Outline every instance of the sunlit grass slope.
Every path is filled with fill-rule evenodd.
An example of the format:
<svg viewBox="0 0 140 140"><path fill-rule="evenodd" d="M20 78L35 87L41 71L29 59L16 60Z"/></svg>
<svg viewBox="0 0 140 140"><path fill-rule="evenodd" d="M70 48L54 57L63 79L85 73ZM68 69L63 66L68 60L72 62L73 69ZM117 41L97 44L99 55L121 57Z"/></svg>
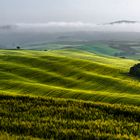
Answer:
<svg viewBox="0 0 140 140"><path fill-rule="evenodd" d="M10 94L14 95L18 94L23 95L40 96L44 96L64 98L80 99L85 100L97 101L113 103L119 103L140 105L140 82L136 79L131 77L127 74L131 65L138 63L134 60L130 60L117 58L100 56L95 54L82 51L74 50L65 50L43 51L36 51L14 50L0 50L0 94Z"/></svg>

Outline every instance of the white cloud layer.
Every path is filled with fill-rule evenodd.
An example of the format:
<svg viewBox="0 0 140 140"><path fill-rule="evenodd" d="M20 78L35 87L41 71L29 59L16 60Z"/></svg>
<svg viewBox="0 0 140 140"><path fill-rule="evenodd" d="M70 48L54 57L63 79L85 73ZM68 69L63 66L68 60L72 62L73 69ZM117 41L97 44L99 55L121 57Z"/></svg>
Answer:
<svg viewBox="0 0 140 140"><path fill-rule="evenodd" d="M21 31L39 31L43 32L48 31L105 31L122 32L140 32L140 23L130 23L114 24L115 25L107 24L96 24L92 23L76 22L50 22L46 23L36 23L32 24L28 23L19 23L15 25L10 25L0 26L0 29L7 30L5 29L9 30L9 29Z"/></svg>
<svg viewBox="0 0 140 140"><path fill-rule="evenodd" d="M34 28L38 27L42 28L47 27L60 27L75 28L83 28L87 27L88 28L92 28L96 27L96 24L91 23L77 22L50 22L46 23L42 23L30 24L20 23L16 25L21 26L27 28Z"/></svg>

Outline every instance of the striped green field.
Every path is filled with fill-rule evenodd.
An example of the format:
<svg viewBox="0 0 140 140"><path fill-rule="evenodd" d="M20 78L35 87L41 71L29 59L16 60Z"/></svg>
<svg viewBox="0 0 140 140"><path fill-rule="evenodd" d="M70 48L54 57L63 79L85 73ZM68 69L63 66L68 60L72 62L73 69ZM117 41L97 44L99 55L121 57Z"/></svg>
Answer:
<svg viewBox="0 0 140 140"><path fill-rule="evenodd" d="M129 76L128 73L130 66L134 65L138 61L117 58L109 57L104 57L91 53L73 50L69 50L43 51L39 51L5 50L0 50L0 94L14 94L42 96L65 98L80 99L85 100L106 102L111 103L120 103L129 104L140 105L140 84L139 80Z"/></svg>
<svg viewBox="0 0 140 140"><path fill-rule="evenodd" d="M140 120L139 122L140 114L140 83L139 79L133 77L128 74L130 67L139 62L138 61L99 55L83 51L68 49L62 50L39 51L23 50L0 50L0 139L5 140L24 140L55 139L78 139L98 139L134 139L136 140L140 138Z"/></svg>

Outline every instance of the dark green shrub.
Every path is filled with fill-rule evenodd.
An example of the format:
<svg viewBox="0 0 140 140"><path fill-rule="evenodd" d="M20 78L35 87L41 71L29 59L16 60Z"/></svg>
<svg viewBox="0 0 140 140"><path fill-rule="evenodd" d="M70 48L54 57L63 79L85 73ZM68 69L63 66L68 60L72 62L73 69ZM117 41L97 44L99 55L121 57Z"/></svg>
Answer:
<svg viewBox="0 0 140 140"><path fill-rule="evenodd" d="M130 69L129 73L130 75L140 77L140 63L136 64L132 67Z"/></svg>

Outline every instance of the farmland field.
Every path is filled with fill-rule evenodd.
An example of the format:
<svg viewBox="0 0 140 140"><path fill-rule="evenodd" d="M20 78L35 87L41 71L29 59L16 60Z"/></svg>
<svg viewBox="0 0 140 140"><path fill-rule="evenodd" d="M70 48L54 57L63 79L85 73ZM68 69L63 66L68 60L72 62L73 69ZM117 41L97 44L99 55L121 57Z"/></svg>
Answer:
<svg viewBox="0 0 140 140"><path fill-rule="evenodd" d="M139 62L139 61L127 59L117 58L109 56L104 56L86 51L72 48L68 49L42 51L24 50L0 50L0 138L22 139L78 139L82 138L89 139L136 139L140 138L140 124L139 120L140 110L140 86L139 79L132 77L128 74L130 67Z"/></svg>

